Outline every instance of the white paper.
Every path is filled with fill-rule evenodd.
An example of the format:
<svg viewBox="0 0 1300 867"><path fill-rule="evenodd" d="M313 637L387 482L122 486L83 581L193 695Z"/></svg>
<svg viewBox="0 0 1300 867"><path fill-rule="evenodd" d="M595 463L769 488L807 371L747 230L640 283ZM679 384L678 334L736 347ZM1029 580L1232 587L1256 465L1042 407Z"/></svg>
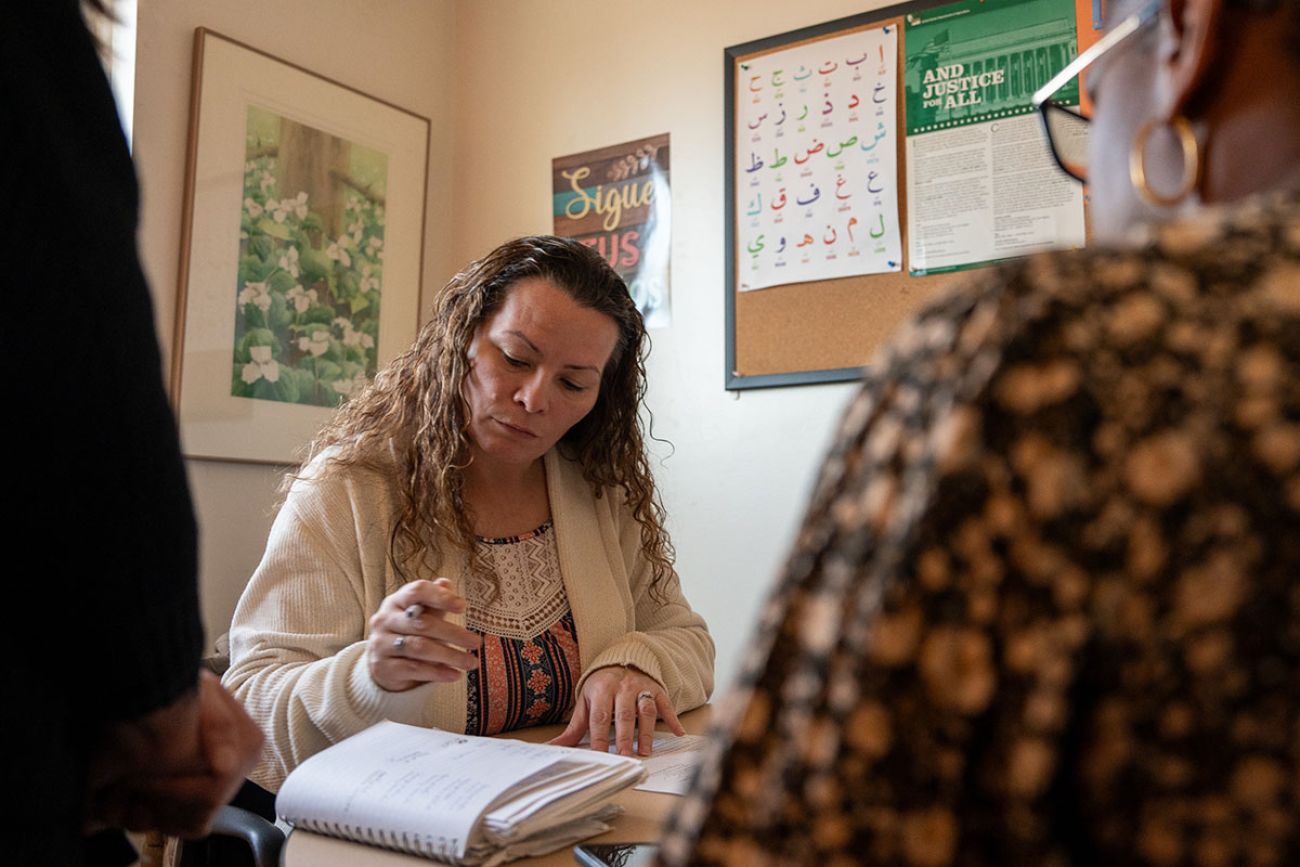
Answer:
<svg viewBox="0 0 1300 867"><path fill-rule="evenodd" d="M700 762L708 738L698 735L668 736L656 734L650 755L641 760L648 776L634 788L644 791L684 795L688 789L695 769ZM611 744L608 751L612 754L617 754L617 745Z"/></svg>
<svg viewBox="0 0 1300 867"><path fill-rule="evenodd" d="M642 761L648 774L647 778L635 788L642 790L680 795L685 794L702 757L707 737L695 735L685 735L655 740L652 754Z"/></svg>
<svg viewBox="0 0 1300 867"><path fill-rule="evenodd" d="M897 130L897 27L886 26L810 43L756 57L739 64L736 72L735 197L738 289L745 291L785 284L900 270L901 261L896 150Z"/></svg>
<svg viewBox="0 0 1300 867"><path fill-rule="evenodd" d="M1020 256L1055 246L1079 247L1085 243L1083 187L1059 170L1051 156L1036 115L1021 115L910 136L907 140L909 236L909 260L912 273L940 271Z"/></svg>

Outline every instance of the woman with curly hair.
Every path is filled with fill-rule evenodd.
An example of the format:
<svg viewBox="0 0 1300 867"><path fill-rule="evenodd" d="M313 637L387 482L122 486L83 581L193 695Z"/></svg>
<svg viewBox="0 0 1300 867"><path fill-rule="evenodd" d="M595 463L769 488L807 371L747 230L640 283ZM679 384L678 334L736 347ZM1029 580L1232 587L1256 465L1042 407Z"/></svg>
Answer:
<svg viewBox="0 0 1300 867"><path fill-rule="evenodd" d="M645 328L624 283L596 252L573 240L531 236L506 243L450 280L414 345L379 373L371 387L348 403L311 445L272 529L265 555L238 604L230 635L232 664L224 680L266 732L267 748L252 779L273 791L304 758L383 719L483 735L539 724L570 723L556 742L574 745L589 733L593 749L607 750L612 724L620 753L648 752L657 719L681 732L676 714L704 703L712 688L713 645L704 623L682 596L646 453L639 412L644 392Z"/></svg>

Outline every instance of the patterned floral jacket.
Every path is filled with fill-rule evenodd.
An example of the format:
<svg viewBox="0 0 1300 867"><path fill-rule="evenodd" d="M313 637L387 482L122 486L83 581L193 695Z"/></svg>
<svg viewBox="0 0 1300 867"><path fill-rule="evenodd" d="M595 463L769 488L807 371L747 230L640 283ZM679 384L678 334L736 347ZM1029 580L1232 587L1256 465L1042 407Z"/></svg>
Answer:
<svg viewBox="0 0 1300 867"><path fill-rule="evenodd" d="M795 549L768 607L693 791L671 822L662 855L665 863L951 865L1300 864L1300 237L1300 196L1274 196L1159 229L1141 250L1053 253L1010 266L931 306L883 353L845 414Z"/></svg>

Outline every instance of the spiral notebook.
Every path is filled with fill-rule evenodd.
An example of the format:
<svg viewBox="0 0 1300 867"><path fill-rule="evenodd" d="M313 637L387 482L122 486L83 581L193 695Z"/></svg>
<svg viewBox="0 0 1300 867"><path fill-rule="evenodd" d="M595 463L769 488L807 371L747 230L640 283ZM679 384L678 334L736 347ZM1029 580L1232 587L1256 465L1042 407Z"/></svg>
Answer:
<svg viewBox="0 0 1300 867"><path fill-rule="evenodd" d="M647 773L639 760L585 750L495 738L474 737L384 721L311 757L289 775L276 799L277 814L292 826L456 864L492 865L553 851L609 830L608 822L622 810L610 802L619 792L640 782Z"/></svg>

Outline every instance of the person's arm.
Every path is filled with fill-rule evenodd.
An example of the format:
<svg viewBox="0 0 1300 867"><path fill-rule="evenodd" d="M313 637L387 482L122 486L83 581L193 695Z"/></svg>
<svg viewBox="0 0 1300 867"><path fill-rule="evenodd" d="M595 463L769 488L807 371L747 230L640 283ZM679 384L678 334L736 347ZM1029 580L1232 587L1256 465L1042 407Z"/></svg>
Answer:
<svg viewBox="0 0 1300 867"><path fill-rule="evenodd" d="M587 678L599 669L612 666L628 667L643 672L663 687L673 709L679 714L704 704L712 693L715 649L704 619L690 607L675 573L661 588L651 590L652 566L642 555L640 525L625 507L618 510L620 544L630 581L635 629L599 653L587 666L578 684L580 694Z"/></svg>
<svg viewBox="0 0 1300 867"><path fill-rule="evenodd" d="M671 825L663 847L665 863L745 863L744 853L762 853L773 863L829 863L841 858L880 864L1051 863L1063 824L1079 821L1071 794L1056 787L1075 759L1071 723L1085 698L1076 689L1091 630L1086 607L1091 578L1048 538L1048 521L1087 523L1088 510L1071 438L1085 433L1095 405L1079 390L1079 369L1051 367L1050 339L1010 341L1025 370L1043 397L1035 407L1057 412L1054 424L1004 411L1008 377L998 363L1009 337L997 331L999 295L951 298L900 335L847 409L795 549L765 614L727 719L722 717L696 787Z"/></svg>
<svg viewBox="0 0 1300 867"><path fill-rule="evenodd" d="M122 825L177 834L201 834L251 764L261 739L254 726L215 683L198 681L202 636L197 590L196 528L175 426L163 384L150 295L136 252L137 192L133 168L101 62L76 0L52 0L9 8L0 35L0 118L10 147L0 181L5 200L31 204L0 241L12 291L0 329L0 345L11 358L42 359L40 375L16 378L8 402L12 417L6 451L21 455L9 489L16 508L6 531L35 555L37 565L12 588L13 627L5 632L6 692L25 701L7 732L9 776L19 799L16 823L50 861L73 858L60 849L85 830ZM12 858L24 862L24 843L16 840Z"/></svg>
<svg viewBox="0 0 1300 867"><path fill-rule="evenodd" d="M612 511L610 526L617 527L624 572L628 575L633 629L603 649L586 666L575 691L575 709L565 730L551 742L571 746L589 736L592 749L603 751L608 747L612 725L615 745L621 754L650 754L656 721L663 720L675 734L685 733L677 715L705 703L713 689L714 644L703 619L688 606L675 573L663 587L651 588L652 571L649 563L642 555L640 525L627 507L606 497L597 502Z"/></svg>
<svg viewBox="0 0 1300 867"><path fill-rule="evenodd" d="M239 601L230 631L231 665L223 680L268 735L267 749L253 779L276 790L286 774L309 756L385 718L418 725L433 725L440 685L428 684L401 691L385 691L372 678L367 655L370 617L381 608L393 577L387 565L388 509L381 484L350 473L347 479L340 476L296 481L274 523L263 558Z"/></svg>

